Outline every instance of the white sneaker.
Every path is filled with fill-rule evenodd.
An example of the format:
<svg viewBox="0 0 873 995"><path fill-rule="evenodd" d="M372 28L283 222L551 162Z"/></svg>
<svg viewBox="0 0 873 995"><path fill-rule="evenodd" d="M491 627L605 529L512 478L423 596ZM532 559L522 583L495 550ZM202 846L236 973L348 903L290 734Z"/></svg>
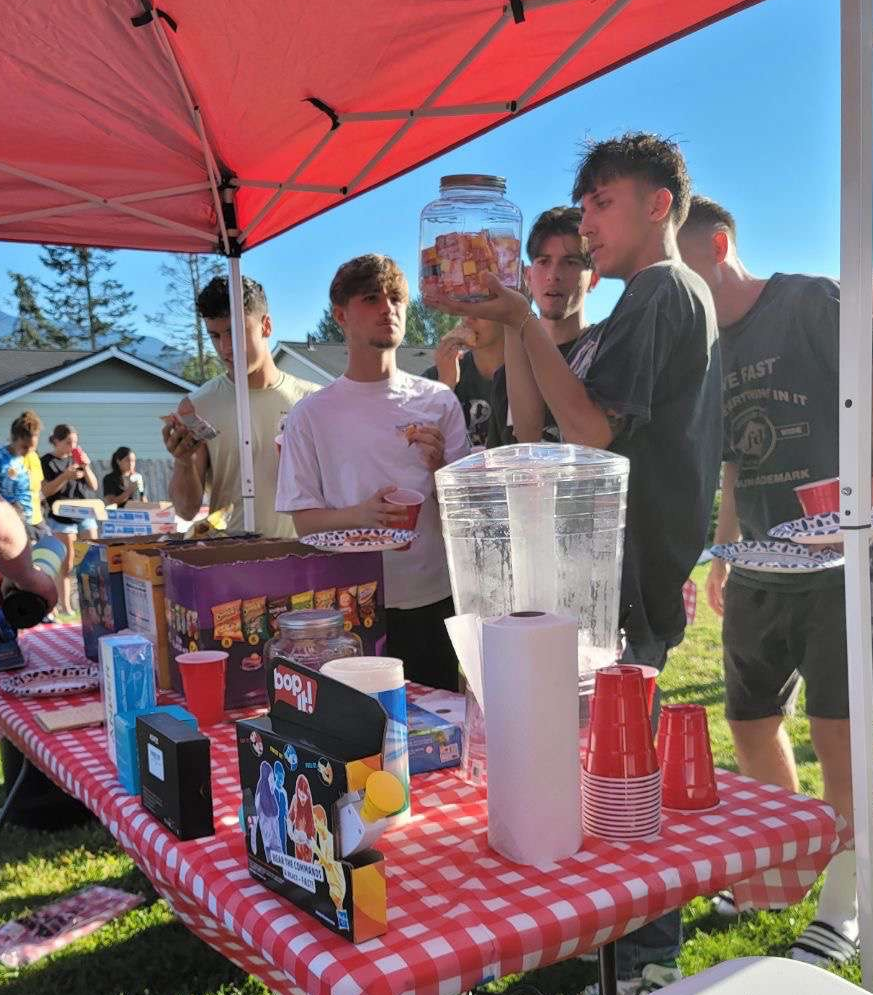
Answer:
<svg viewBox="0 0 873 995"><path fill-rule="evenodd" d="M645 995L665 989L670 985L681 980L683 975L673 961L667 964L648 964L643 968L641 977L627 980L618 979L617 984L617 995ZM594 983L585 987L579 995L600 995L600 983Z"/></svg>

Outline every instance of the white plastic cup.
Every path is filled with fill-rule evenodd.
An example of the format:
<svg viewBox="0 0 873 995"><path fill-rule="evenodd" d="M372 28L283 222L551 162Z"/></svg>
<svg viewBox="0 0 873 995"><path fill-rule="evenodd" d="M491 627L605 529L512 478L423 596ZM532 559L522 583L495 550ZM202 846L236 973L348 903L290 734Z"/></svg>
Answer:
<svg viewBox="0 0 873 995"><path fill-rule="evenodd" d="M329 661L322 666L321 672L378 700L386 712L387 720L383 745L383 768L396 776L403 784L407 800L406 808L388 819L392 826L407 822L411 814L410 803L406 695L403 663L400 659L385 657L351 657Z"/></svg>

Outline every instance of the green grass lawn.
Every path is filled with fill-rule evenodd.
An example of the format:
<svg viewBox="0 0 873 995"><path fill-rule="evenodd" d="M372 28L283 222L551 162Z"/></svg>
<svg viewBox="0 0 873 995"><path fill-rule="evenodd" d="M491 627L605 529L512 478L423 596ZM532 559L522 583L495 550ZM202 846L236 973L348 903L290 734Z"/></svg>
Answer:
<svg viewBox="0 0 873 995"><path fill-rule="evenodd" d="M50 834L27 832L9 826L0 833L0 923L91 883L109 884L143 895L146 903L91 936L19 972L0 969L0 990L6 995L235 995L268 995L268 988L240 971L187 931L153 890L149 882L103 828L86 828ZM810 920L814 910L811 899L782 913L745 914L738 923L728 924L710 914L708 901L698 898L684 909L685 940L680 963L685 974L692 974L725 959L743 956L783 953L797 932ZM666 701L702 702L708 709L714 757L719 766L735 769L729 733L723 716L719 622L705 603L703 584L706 567L694 572L699 589L698 617L681 647L674 651L661 682ZM575 995L594 975L594 967L573 961L531 973L524 978L549 995ZM789 722L803 790L814 795L821 791L820 773L811 751L807 721L800 716ZM480 992L501 992L510 988L517 977L485 986ZM856 982L860 980L858 968L853 965L839 973Z"/></svg>

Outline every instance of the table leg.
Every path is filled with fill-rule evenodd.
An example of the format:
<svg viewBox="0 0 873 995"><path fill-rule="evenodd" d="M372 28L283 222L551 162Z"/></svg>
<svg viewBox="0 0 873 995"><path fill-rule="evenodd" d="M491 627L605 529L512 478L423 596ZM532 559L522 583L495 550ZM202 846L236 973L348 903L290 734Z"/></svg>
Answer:
<svg viewBox="0 0 873 995"><path fill-rule="evenodd" d="M30 763L27 757L23 755L22 764L17 777L13 784L9 787L4 804L0 810L0 828L1 830L8 814L11 810L16 795L24 781L30 769Z"/></svg>
<svg viewBox="0 0 873 995"><path fill-rule="evenodd" d="M614 941L600 947L598 951L598 961L600 985L600 995L617 995L616 947Z"/></svg>

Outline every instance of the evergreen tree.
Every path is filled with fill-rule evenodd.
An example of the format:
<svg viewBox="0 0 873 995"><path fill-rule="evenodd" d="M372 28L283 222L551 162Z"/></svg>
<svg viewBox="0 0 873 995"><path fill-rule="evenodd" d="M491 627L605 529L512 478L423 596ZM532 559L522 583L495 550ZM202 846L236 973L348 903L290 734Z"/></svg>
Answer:
<svg viewBox="0 0 873 995"><path fill-rule="evenodd" d="M132 292L124 289L120 282L111 278L103 278L115 265L111 251L84 247L46 246L39 259L55 276L54 282L41 284L47 295L47 308L50 318L59 325L75 327L84 342L94 350L107 345L126 346L136 338L133 327L125 321L135 310L135 305L131 303Z"/></svg>
<svg viewBox="0 0 873 995"><path fill-rule="evenodd" d="M165 296L162 310L155 314L145 316L147 321L163 330L167 339L188 357L182 375L193 382L200 384L224 371L223 365L215 355L196 305L197 297L212 278L224 272L224 265L214 257L190 253L171 255L169 261L161 264L160 273L165 280Z"/></svg>
<svg viewBox="0 0 873 995"><path fill-rule="evenodd" d="M190 355L179 373L184 379L199 385L217 376L226 372L224 365L211 350L202 360L198 356Z"/></svg>
<svg viewBox="0 0 873 995"><path fill-rule="evenodd" d="M3 343L8 348L33 349L60 349L69 347L70 341L68 336L45 316L37 298L35 278L13 271L7 271L13 285L13 296L17 310L17 320L12 333Z"/></svg>
<svg viewBox="0 0 873 995"><path fill-rule="evenodd" d="M424 303L420 295L410 300L407 312L407 320L405 342L410 345L419 345L431 348L436 346L441 338L456 325L459 319L455 316L445 314L428 308Z"/></svg>
<svg viewBox="0 0 873 995"><path fill-rule="evenodd" d="M424 303L422 297L418 296L410 300L407 310L407 318L405 344L429 347L434 347L445 333L455 326L458 320L455 316L447 315L429 308ZM318 343L345 342L342 330L334 318L330 307L325 307L315 329L311 334L311 339Z"/></svg>
<svg viewBox="0 0 873 995"><path fill-rule="evenodd" d="M331 307L325 307L314 331L309 337L316 342L325 343L341 343L345 342L342 330L332 313Z"/></svg>

